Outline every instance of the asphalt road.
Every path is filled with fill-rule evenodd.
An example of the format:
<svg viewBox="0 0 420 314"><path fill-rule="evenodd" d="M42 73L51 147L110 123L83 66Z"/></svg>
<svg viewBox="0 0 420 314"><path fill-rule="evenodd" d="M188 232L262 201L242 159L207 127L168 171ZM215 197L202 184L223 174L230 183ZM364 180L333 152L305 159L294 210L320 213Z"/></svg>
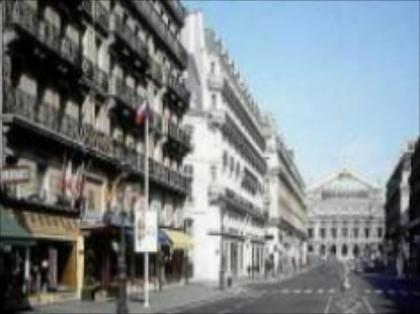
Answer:
<svg viewBox="0 0 420 314"><path fill-rule="evenodd" d="M351 288L347 289L342 289L344 274L344 269L342 265L336 262L322 265L317 268L286 281L271 283L252 284L238 289L235 293L230 292L230 297L219 301L203 303L192 307L183 307L170 312L195 313L324 313L420 313L420 282L412 282L376 274L360 274L350 273L349 280Z"/></svg>

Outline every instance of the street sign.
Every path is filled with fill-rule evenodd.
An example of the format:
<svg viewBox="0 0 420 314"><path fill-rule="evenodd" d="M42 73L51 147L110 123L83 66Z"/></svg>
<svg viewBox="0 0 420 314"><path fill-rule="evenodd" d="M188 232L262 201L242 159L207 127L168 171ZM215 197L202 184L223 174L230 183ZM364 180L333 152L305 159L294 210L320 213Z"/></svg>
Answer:
<svg viewBox="0 0 420 314"><path fill-rule="evenodd" d="M1 169L0 184L3 185L14 185L19 184L26 183L30 181L30 168L27 166L22 166L24 165L20 166L15 166L5 167Z"/></svg>

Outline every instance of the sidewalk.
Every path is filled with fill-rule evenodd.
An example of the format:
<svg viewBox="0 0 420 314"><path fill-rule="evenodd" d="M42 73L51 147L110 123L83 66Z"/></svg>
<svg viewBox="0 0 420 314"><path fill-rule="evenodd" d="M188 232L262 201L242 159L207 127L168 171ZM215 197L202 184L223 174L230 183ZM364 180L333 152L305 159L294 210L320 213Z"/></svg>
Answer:
<svg viewBox="0 0 420 314"><path fill-rule="evenodd" d="M139 293L131 294L128 298L128 307L130 313L156 313L169 312L174 309L206 303L231 297L248 285L262 283L274 283L289 279L293 277L309 271L313 267L309 267L289 275L285 275L273 278L266 279L262 276L252 278L242 278L236 281L231 288L222 291L218 290L217 283L210 283L196 282L181 286L177 285L171 286L167 286L160 292L150 292L150 306L148 309L144 308L144 297L143 293ZM24 313L106 313L116 313L116 299L90 302L77 300L47 305L38 306L31 311L23 312Z"/></svg>

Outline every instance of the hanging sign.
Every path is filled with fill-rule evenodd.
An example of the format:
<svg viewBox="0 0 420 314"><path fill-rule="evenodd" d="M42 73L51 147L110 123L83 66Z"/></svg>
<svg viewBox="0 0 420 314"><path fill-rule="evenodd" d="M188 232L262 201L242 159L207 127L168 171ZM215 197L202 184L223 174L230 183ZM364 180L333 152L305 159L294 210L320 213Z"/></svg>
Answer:
<svg viewBox="0 0 420 314"><path fill-rule="evenodd" d="M158 226L157 211L150 208L147 212L143 211L135 211L135 224L134 228L135 242L134 240L135 248L135 252L157 252L158 248Z"/></svg>

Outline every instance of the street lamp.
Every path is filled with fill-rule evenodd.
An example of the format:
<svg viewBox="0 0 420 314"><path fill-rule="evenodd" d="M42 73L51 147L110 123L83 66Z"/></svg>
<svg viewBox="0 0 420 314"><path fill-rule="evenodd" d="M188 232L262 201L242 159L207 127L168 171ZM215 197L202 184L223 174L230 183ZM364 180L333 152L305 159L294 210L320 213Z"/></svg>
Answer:
<svg viewBox="0 0 420 314"><path fill-rule="evenodd" d="M128 314L127 297L126 282L127 284L127 275L126 268L127 270L126 259L126 250L125 227L125 222L127 215L127 213L123 208L120 212L120 224L121 222L120 231L120 244L118 261L119 283L119 289L117 303L117 314Z"/></svg>
<svg viewBox="0 0 420 314"><path fill-rule="evenodd" d="M224 225L223 221L224 215L224 205L220 205L220 222L221 226L220 230L220 261L219 282L219 286L220 290L224 290L225 288L225 267L224 246L224 238L223 240L224 232Z"/></svg>

